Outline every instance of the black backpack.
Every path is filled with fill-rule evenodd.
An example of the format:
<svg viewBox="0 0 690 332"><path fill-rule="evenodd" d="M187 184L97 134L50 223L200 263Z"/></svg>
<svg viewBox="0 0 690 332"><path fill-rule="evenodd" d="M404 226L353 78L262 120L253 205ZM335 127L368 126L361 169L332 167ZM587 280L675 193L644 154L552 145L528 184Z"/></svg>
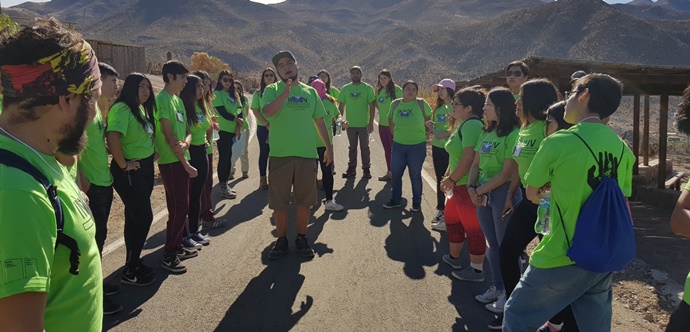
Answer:
<svg viewBox="0 0 690 332"><path fill-rule="evenodd" d="M61 201L57 193L57 187L52 184L43 173L40 172L37 168L21 157L14 153L4 149L0 149L0 163L20 170L30 175L44 187L47 193L49 199L53 207L56 219L57 229L57 239L55 245L56 250L59 245L63 245L71 250L70 259L70 273L74 275L79 275L79 260L80 252L76 240L64 233L64 216Z"/></svg>

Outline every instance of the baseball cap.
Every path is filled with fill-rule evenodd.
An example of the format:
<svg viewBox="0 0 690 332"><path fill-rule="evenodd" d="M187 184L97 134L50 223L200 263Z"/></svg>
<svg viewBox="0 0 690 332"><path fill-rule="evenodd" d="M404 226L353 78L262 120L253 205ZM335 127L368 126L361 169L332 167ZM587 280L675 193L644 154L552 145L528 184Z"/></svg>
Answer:
<svg viewBox="0 0 690 332"><path fill-rule="evenodd" d="M356 65L354 66L352 66L349 70L349 72L352 72L354 70L360 70L358 71L362 72L361 67Z"/></svg>
<svg viewBox="0 0 690 332"><path fill-rule="evenodd" d="M287 57L293 60L293 61L297 61L296 60L292 53L288 51L281 51L279 52L273 56L272 61L275 67L276 66L277 66L279 60L280 60L285 57Z"/></svg>
<svg viewBox="0 0 690 332"><path fill-rule="evenodd" d="M326 90L325 83L321 80L317 78L309 84L317 91L317 92L320 98L323 99L326 95Z"/></svg>
<svg viewBox="0 0 690 332"><path fill-rule="evenodd" d="M587 75L587 74L585 71L579 70L575 72L571 75L571 78L570 82L571 84L577 80Z"/></svg>
<svg viewBox="0 0 690 332"><path fill-rule="evenodd" d="M456 87L456 85L454 81L450 79L443 79L437 84L432 85L432 90L435 91L439 90L441 88L449 88L454 91L455 91Z"/></svg>

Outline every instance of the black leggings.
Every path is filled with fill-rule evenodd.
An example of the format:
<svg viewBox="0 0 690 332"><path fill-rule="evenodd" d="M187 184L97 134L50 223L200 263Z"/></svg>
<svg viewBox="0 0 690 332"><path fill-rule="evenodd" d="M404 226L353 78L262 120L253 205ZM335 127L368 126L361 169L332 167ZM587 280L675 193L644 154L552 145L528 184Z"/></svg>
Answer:
<svg viewBox="0 0 690 332"><path fill-rule="evenodd" d="M190 163L192 167L196 168L198 173L197 177L191 179L189 198L188 221L188 227L185 231L186 235L189 235L195 233L199 230L199 223L201 200L201 194L207 179L208 173L208 156L203 145L192 145L189 150L190 154Z"/></svg>
<svg viewBox="0 0 690 332"><path fill-rule="evenodd" d="M530 242L538 235L534 230L534 225L537 218L537 212L538 206L525 197L527 197L525 189L521 186L520 189L523 195L523 200L515 209L508 223L499 251L501 274L505 285L506 297L510 296L517 285L520 279L521 274L519 262L519 258ZM556 324L564 323L564 331L579 331L570 306L568 306L553 317L550 322Z"/></svg>
<svg viewBox="0 0 690 332"><path fill-rule="evenodd" d="M325 193L326 198L327 202L333 199L333 186L334 182L333 173L333 168L332 164L328 165L323 161L326 149L325 147L317 147L317 151L319 156L318 162L322 173L322 181Z"/></svg>
<svg viewBox="0 0 690 332"><path fill-rule="evenodd" d="M141 253L149 232L153 217L150 199L154 184L154 168L153 155L147 158L139 160L140 166L138 170L123 171L115 161L111 162L110 170L114 178L113 187L120 197L125 208L125 219L124 234L125 244L127 252L126 257L126 265L131 270L135 270L139 267Z"/></svg>
<svg viewBox="0 0 690 332"><path fill-rule="evenodd" d="M677 309L672 313L665 331L668 332L685 332L690 331L690 306L686 301L681 301L681 302Z"/></svg>
<svg viewBox="0 0 690 332"><path fill-rule="evenodd" d="M444 191L441 189L440 184L448 168L449 164L449 155L445 149L434 146L432 148L432 157L434 169L436 177L437 210L443 211L445 208L445 201L446 199Z"/></svg>
<svg viewBox="0 0 690 332"><path fill-rule="evenodd" d="M220 131L219 134L220 137L217 143L219 157L218 161L217 172L219 180L219 185L226 185L230 175L231 167L230 162L232 154L233 139L235 138L235 133Z"/></svg>
<svg viewBox="0 0 690 332"><path fill-rule="evenodd" d="M267 174L267 168L270 149L268 142L269 133L269 129L264 126L257 126L257 132L256 130L257 140L259 144L260 152L258 160L259 168L259 172L261 177L265 177Z"/></svg>

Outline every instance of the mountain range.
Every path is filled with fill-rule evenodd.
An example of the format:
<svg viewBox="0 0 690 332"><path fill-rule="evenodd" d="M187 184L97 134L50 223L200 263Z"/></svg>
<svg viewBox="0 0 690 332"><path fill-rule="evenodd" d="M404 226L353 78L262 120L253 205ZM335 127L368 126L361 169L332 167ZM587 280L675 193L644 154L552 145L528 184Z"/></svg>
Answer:
<svg viewBox="0 0 690 332"><path fill-rule="evenodd" d="M609 5L599 0L379 0L290 0L270 6L243 0L54 0L44 3L27 3L5 10L11 16L52 16L79 23L86 37L147 47L147 58L155 62L162 62L167 51L185 60L194 52L207 52L229 63L237 72L258 75L260 70L270 65L270 57L279 50L288 49L295 52L303 76L323 68L328 69L338 84L346 83L347 69L354 64L362 65L367 80L373 80L380 69L389 68L398 82L413 78L423 84L430 84L445 77L467 79L500 69L508 62L530 56L539 56L615 62L685 66L690 58L690 0L636 0L628 4Z"/></svg>

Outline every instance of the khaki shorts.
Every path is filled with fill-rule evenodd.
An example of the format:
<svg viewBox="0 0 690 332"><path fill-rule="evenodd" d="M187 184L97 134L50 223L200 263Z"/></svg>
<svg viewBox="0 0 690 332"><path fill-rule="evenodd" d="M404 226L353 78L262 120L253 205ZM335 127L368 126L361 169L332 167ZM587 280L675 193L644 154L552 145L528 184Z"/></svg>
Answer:
<svg viewBox="0 0 690 332"><path fill-rule="evenodd" d="M287 209L291 201L291 192L294 197L295 204L305 206L316 205L317 197L317 190L316 186L317 178L317 161L314 159L310 159L298 157L271 157L269 161L269 208L275 210Z"/></svg>

